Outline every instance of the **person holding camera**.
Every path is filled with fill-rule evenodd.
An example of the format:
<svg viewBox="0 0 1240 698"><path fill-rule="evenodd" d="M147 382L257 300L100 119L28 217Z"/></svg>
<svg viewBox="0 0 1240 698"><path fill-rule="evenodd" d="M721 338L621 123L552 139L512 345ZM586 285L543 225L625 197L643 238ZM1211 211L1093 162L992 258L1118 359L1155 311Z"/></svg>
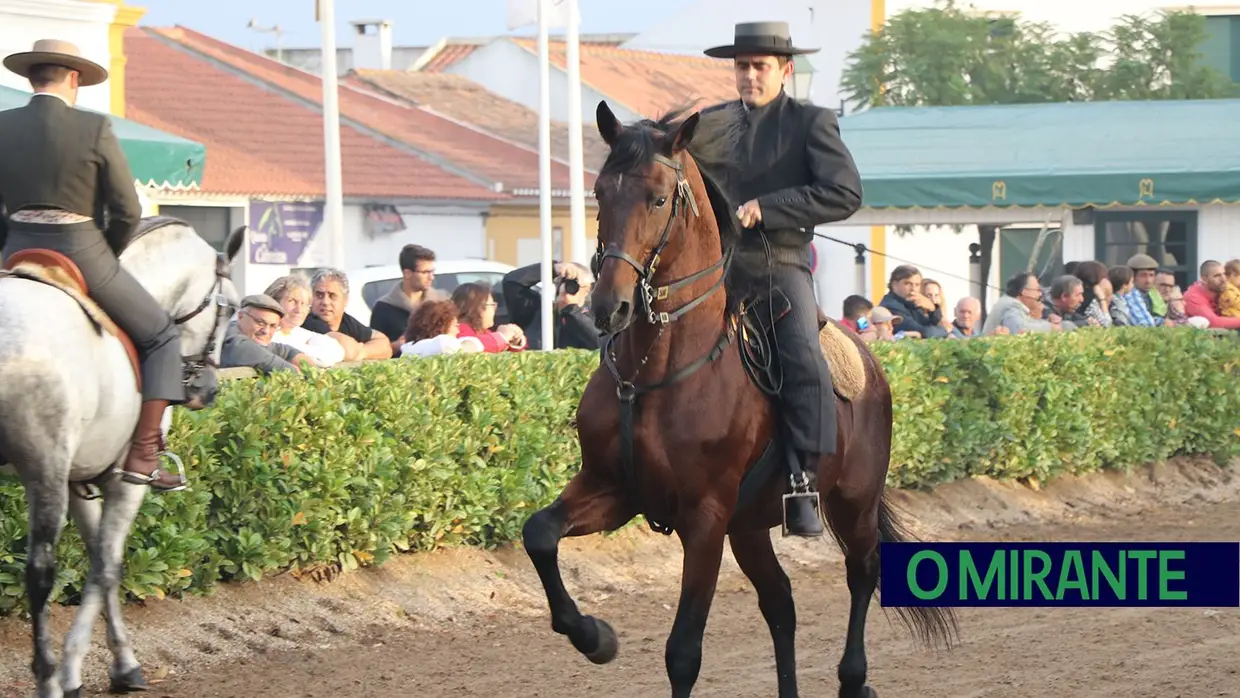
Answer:
<svg viewBox="0 0 1240 698"><path fill-rule="evenodd" d="M593 275L584 265L570 262L554 262L553 269L556 296L554 305L555 319L553 338L555 349L575 348L579 349L598 350L601 345L601 338L588 311L588 298L594 282ZM541 299L538 287L541 273L541 262L511 271L504 278L502 286L511 321L524 329L528 349L541 350Z"/></svg>

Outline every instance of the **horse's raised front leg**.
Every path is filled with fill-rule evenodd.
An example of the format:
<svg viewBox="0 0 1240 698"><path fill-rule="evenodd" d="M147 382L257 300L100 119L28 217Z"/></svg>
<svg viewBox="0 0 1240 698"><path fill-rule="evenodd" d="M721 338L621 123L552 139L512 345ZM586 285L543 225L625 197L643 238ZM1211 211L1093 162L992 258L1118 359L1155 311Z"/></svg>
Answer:
<svg viewBox="0 0 1240 698"><path fill-rule="evenodd" d="M758 597L759 607L767 623L773 641L778 680L778 698L798 698L796 669L795 638L797 619L790 580L782 568L774 551L769 531L763 529L730 534L730 545L739 566L753 585Z"/></svg>
<svg viewBox="0 0 1240 698"><path fill-rule="evenodd" d="M554 631L568 637L576 649L597 665L613 660L618 650L618 640L612 628L601 620L581 614L572 598L565 589L558 565L558 545L562 538L615 530L635 516L623 491L583 470L576 475L552 504L532 515L523 527L524 546L539 576L547 596Z"/></svg>
<svg viewBox="0 0 1240 698"><path fill-rule="evenodd" d="M716 589L726 531L726 523L729 513L721 506L706 507L699 504L677 519L676 526L684 550L681 590L677 612L665 649L665 663L674 698L689 698L700 672L704 631Z"/></svg>
<svg viewBox="0 0 1240 698"><path fill-rule="evenodd" d="M74 497L70 503L70 511L89 553L91 568L83 590L82 601L66 639L60 680L67 698L78 696L82 686L81 667L90 645L95 619L102 610L105 616L108 646L114 660L110 669L110 690L119 693L145 690L147 686L139 663L133 651L123 617L119 595L123 557L128 536L146 491L145 487L127 484L117 478L110 478L103 488L104 496L102 506L99 500L87 501Z"/></svg>
<svg viewBox="0 0 1240 698"><path fill-rule="evenodd" d="M49 602L55 583L57 563L55 549L65 524L68 495L67 483L62 482L53 484L51 474L57 472L64 473L67 469L45 465L46 470L38 471L38 480L24 482L28 508L28 548L26 570L26 587L30 613L32 617L33 653L32 669L36 680L36 694L38 698L61 698L62 690L56 675L57 665L50 638L49 623Z"/></svg>

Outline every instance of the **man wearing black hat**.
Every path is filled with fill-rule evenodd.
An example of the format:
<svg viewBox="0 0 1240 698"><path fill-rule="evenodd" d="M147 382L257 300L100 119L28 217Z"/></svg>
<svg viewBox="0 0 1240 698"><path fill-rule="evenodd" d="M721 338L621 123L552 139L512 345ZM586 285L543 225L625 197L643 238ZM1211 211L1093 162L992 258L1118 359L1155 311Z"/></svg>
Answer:
<svg viewBox="0 0 1240 698"><path fill-rule="evenodd" d="M727 187L740 204L737 215L746 231L740 254L769 273L775 293L767 300L776 320L773 335L781 369L780 401L789 440L795 454L789 464L794 496L787 499L785 522L788 533L808 537L821 536L824 531L814 484L819 459L836 453L836 409L830 373L818 341L818 310L810 267L813 230L817 225L849 218L861 205L862 187L852 156L842 141L835 112L790 98L783 86L793 73L792 56L818 51L793 47L787 22L737 23L733 44L707 49L706 56L733 59L739 100L703 110L702 119L729 109L745 110L745 132L741 137L737 178Z"/></svg>

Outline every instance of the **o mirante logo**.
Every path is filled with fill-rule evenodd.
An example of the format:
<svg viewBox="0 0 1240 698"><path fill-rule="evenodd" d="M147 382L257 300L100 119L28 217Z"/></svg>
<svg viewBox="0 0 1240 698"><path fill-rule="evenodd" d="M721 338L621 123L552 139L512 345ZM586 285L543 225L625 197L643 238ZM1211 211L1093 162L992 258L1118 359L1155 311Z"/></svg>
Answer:
<svg viewBox="0 0 1240 698"><path fill-rule="evenodd" d="M1240 543L1019 542L921 543L881 543L881 604L887 607L916 606L1089 606L1112 607L1147 606L1240 607Z"/></svg>

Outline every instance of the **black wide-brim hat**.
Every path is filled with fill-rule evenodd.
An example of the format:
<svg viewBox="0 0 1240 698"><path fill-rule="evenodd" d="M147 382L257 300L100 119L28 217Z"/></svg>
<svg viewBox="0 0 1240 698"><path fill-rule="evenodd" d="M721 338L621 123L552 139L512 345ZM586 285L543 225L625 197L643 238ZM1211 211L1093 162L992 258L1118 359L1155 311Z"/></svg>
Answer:
<svg viewBox="0 0 1240 698"><path fill-rule="evenodd" d="M744 54L790 56L816 53L821 49L806 49L793 46L790 36L790 30L787 22L751 22L736 24L733 44L712 47L704 51L705 55L717 58L732 58Z"/></svg>

